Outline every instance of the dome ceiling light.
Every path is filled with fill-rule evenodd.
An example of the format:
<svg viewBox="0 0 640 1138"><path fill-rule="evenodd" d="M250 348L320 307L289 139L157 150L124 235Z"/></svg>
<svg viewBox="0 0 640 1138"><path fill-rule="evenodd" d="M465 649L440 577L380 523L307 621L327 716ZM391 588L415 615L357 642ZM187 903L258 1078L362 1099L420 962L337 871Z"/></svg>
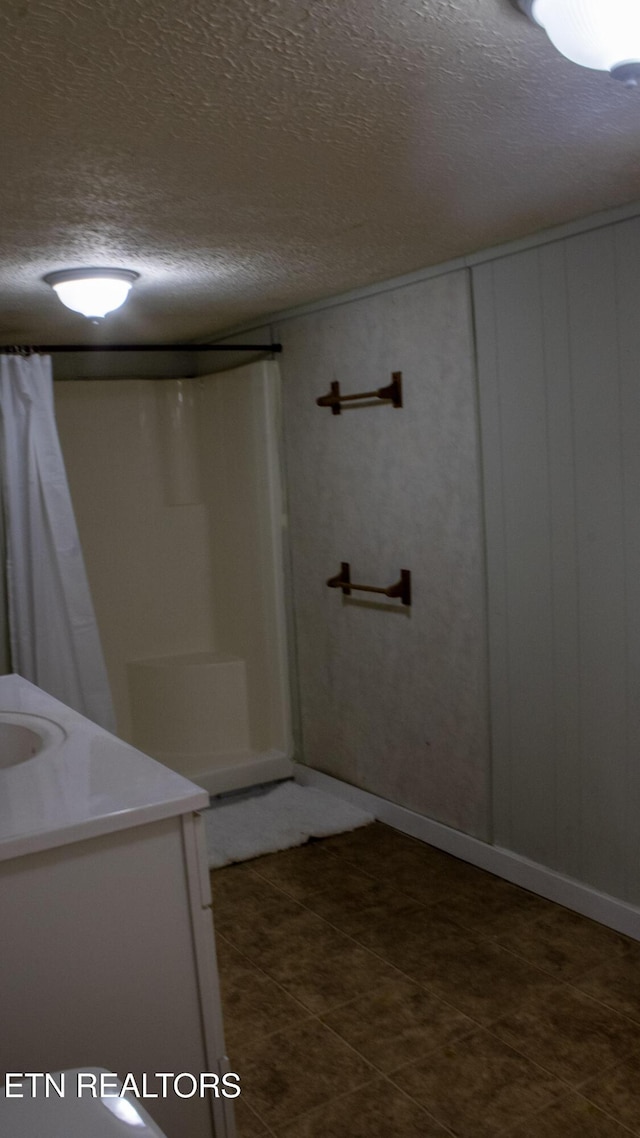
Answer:
<svg viewBox="0 0 640 1138"><path fill-rule="evenodd" d="M629 87L636 87L640 79L640 5L637 0L511 0L515 5L544 30L556 49L568 59L584 67L606 71Z"/></svg>
<svg viewBox="0 0 640 1138"><path fill-rule="evenodd" d="M52 287L63 304L70 309L80 313L96 322L121 306L125 301L132 285L139 277L138 273L130 270L95 268L61 270L46 274L43 279Z"/></svg>

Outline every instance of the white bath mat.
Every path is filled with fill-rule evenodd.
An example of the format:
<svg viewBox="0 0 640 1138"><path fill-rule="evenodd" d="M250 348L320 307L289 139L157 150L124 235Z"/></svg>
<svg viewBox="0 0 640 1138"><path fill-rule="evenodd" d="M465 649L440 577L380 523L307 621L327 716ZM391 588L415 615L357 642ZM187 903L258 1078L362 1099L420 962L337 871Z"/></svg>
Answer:
<svg viewBox="0 0 640 1138"><path fill-rule="evenodd" d="M219 801L203 814L206 829L209 867L214 868L304 844L311 837L324 837L358 828L374 821L373 817L351 804L313 788L302 787L292 782L285 782L277 785L274 789L237 800Z"/></svg>

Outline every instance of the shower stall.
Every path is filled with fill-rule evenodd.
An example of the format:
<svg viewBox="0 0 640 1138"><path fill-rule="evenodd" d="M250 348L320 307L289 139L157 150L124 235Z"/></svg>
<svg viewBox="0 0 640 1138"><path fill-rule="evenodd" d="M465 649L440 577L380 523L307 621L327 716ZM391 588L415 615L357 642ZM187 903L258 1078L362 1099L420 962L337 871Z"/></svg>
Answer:
<svg viewBox="0 0 640 1138"><path fill-rule="evenodd" d="M215 794L291 775L292 757L282 536L284 516L280 452L280 390L277 363L263 362L195 379L60 380L55 383L56 418L111 685L120 736Z"/></svg>

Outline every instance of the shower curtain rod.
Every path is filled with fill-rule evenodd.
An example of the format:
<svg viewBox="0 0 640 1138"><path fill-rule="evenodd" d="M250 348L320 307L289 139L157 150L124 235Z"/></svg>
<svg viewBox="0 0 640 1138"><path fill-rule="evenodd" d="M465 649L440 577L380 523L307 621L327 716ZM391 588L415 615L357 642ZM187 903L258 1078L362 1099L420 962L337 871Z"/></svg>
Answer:
<svg viewBox="0 0 640 1138"><path fill-rule="evenodd" d="M11 345L0 347L0 354L48 354L60 352L70 353L77 352L153 352L172 351L176 352L191 351L244 351L278 353L283 352L281 343L259 344L188 344L148 344L82 345Z"/></svg>

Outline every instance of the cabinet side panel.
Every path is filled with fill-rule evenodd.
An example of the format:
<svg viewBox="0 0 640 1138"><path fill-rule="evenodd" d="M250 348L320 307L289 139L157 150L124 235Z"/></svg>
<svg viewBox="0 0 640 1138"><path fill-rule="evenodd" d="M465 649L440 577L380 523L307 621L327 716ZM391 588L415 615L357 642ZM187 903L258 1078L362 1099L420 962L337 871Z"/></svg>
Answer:
<svg viewBox="0 0 640 1138"><path fill-rule="evenodd" d="M191 920L179 817L8 862L0 865L0 910L3 915L3 935L0 945L0 1000L3 1022L0 1044L0 1064L5 1071L48 1071L75 1067L104 1066L121 1075L163 1072L199 1072L207 1070L198 993ZM210 1138L213 1133L209 1103L198 1097L183 1099L172 1097L144 1100L144 1105L169 1137Z"/></svg>

